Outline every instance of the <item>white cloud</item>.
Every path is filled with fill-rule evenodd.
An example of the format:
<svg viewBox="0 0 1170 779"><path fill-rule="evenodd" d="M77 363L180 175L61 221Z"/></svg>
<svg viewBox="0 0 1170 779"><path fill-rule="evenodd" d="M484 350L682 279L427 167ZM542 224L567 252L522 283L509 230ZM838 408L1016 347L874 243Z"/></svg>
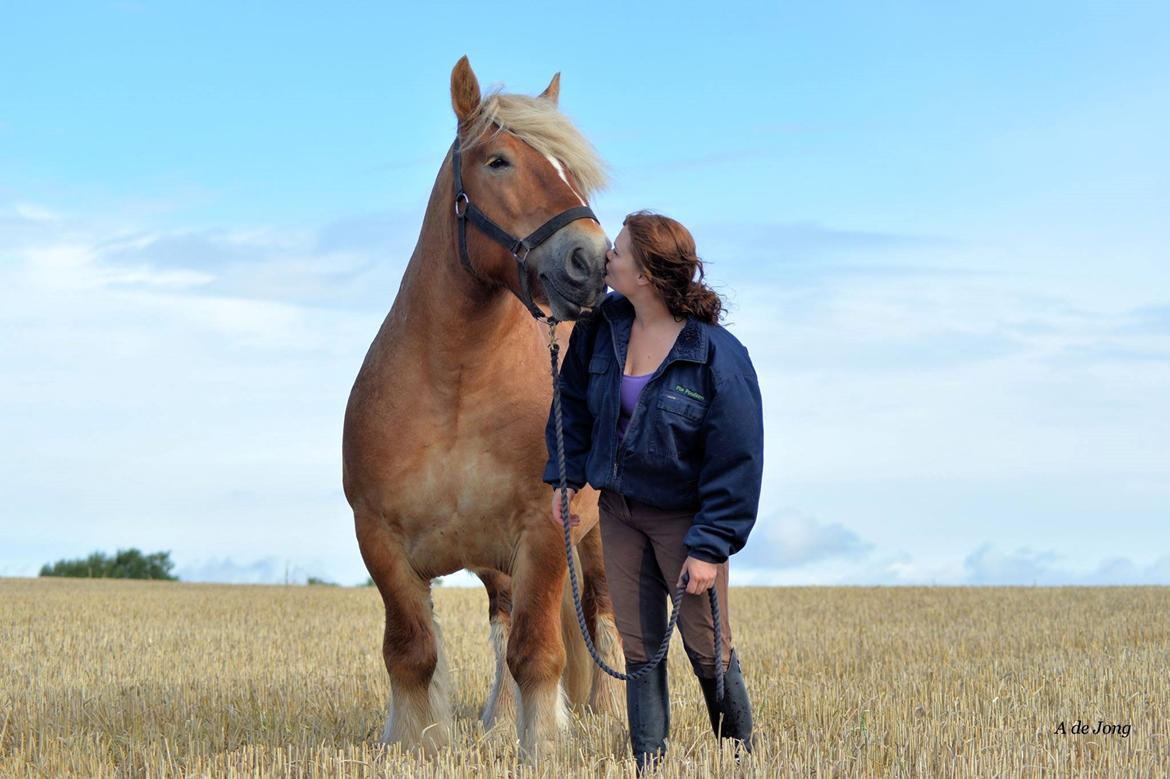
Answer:
<svg viewBox="0 0 1170 779"><path fill-rule="evenodd" d="M75 225L65 239L0 244L0 401L8 412L0 420L0 491L7 497L0 518L5 540L19 537L23 560L0 560L27 573L46 560L116 545L173 550L176 559L239 558L240 551L262 549L324 578L355 577L362 569L340 483L340 428L346 393L384 311L350 310L245 296L222 287L218 295L204 292L214 274L186 267L114 262L102 253L111 243L102 232ZM280 267L279 251L269 248L264 264ZM319 573L304 562L319 559Z"/></svg>
<svg viewBox="0 0 1170 779"><path fill-rule="evenodd" d="M990 544L984 544L969 555L963 562L967 581L973 584L1027 584L1036 583L1051 567L1058 558L1057 554L1050 550L1034 550L1024 547L1010 553L999 552Z"/></svg>
<svg viewBox="0 0 1170 779"><path fill-rule="evenodd" d="M835 560L807 566L799 571L748 565L741 559L748 549L731 559L731 582L738 586L794 585L809 584L820 586L1035 586L1170 585L1170 555L1164 555L1146 564L1137 563L1125 556L1109 557L1087 566L1057 563L1065 557L1053 549L1038 550L1021 546L1012 551L1001 551L995 543L982 543L968 554L924 555L917 556L905 551L866 555L863 559Z"/></svg>
<svg viewBox="0 0 1170 779"><path fill-rule="evenodd" d="M975 550L964 559L965 583L979 585L1127 585L1170 584L1170 553L1146 565L1140 565L1125 557L1114 557L1103 560L1094 568L1087 570L1077 570L1056 564L1063 557L1054 550L1036 550L1024 547L1008 552L1000 551L988 542Z"/></svg>
<svg viewBox="0 0 1170 779"><path fill-rule="evenodd" d="M1099 305L1049 279L962 271L968 248L941 239L875 235L806 225L788 230L789 247L804 269L788 274L754 274L769 259L764 228L741 242L729 231L712 279L732 298L732 330L749 347L764 389L767 440L761 520L739 561L736 581L947 582L1038 575L1158 577L1161 569L1128 563L1167 532L1140 520L1170 503L1170 419L1164 403L1170 380L1168 306L1154 289L1119 306ZM0 491L10 497L0 517L7 538L17 526L35 560L0 560L0 565L40 565L47 533L70 536L81 552L116 544L173 550L176 557L253 570L243 559L320 560L311 574L346 583L365 578L340 485L340 426L349 385L395 293L422 214L363 214L314 229L160 231L149 226L106 228L28 204L0 210L0 401L9 412L0 422ZM959 494L1009 495L1002 486L1024 482L1051 496L1074 484L1088 504L1124 494L1130 503L1104 518L1119 530L1106 545L1070 537L1053 554L1109 554L1118 560L1071 574L1038 552L979 553L968 561L955 549L926 548L930 535L973 541L958 532ZM1014 495L983 506L996 545L1044 547L1027 533L1041 522ZM931 271L925 253L944 249L959 257ZM921 504L921 484L953 498Z"/></svg>
<svg viewBox="0 0 1170 779"><path fill-rule="evenodd" d="M328 580L328 576L320 572L320 566L307 568L297 563L271 556L248 562L237 562L230 557L208 559L176 567L174 572L182 581L193 582L205 582L265 584L305 584L310 576Z"/></svg>
<svg viewBox="0 0 1170 779"><path fill-rule="evenodd" d="M799 284L738 284L734 331L749 348L764 390L770 482L858 478L1006 478L1021 474L1099 474L1103 469L1170 477L1170 415L1166 415L1164 397L1170 382L1170 333L1149 329L1132 332L1133 309L1095 311L1031 290L1017 280L996 277L966 279L945 277L839 280L816 296Z"/></svg>
<svg viewBox="0 0 1170 779"><path fill-rule="evenodd" d="M23 219L35 222L55 222L61 219L60 215L52 210L36 205L28 203L18 203L13 206L13 211L15 215Z"/></svg>
<svg viewBox="0 0 1170 779"><path fill-rule="evenodd" d="M872 549L873 545L862 540L854 532L837 522L822 522L799 511L787 510L759 518L751 533L747 544L736 556L737 563L764 568L792 568L834 557L856 557Z"/></svg>
<svg viewBox="0 0 1170 779"><path fill-rule="evenodd" d="M170 271L153 269L149 266L142 265L135 268L117 269L103 269L100 274L105 284L114 285L141 286L179 289L192 288L207 284L215 279L213 275L196 271L182 269Z"/></svg>

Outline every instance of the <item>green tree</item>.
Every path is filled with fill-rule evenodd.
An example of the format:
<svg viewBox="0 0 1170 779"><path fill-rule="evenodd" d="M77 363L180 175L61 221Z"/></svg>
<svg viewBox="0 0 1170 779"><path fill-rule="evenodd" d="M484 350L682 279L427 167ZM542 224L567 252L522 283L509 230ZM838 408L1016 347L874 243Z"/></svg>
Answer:
<svg viewBox="0 0 1170 779"><path fill-rule="evenodd" d="M146 554L135 548L118 550L112 557L98 550L87 557L71 560L60 560L52 564L45 564L40 571L39 576L134 579L178 580L178 577L170 574L174 564L170 559L170 551L164 551Z"/></svg>

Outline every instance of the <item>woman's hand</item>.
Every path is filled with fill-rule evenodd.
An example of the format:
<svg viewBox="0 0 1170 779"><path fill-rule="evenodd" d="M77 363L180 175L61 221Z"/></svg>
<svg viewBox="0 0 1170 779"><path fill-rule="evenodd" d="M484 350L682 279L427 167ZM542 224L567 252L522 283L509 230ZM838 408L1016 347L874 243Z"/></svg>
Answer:
<svg viewBox="0 0 1170 779"><path fill-rule="evenodd" d="M550 515L551 522L559 529L563 530L563 525L561 499L561 492L559 488L554 487L552 495L552 512ZM579 525L581 521L579 515L570 513L570 518L571 526L575 527ZM571 513L571 503L577 491L570 487L567 490L570 506Z"/></svg>
<svg viewBox="0 0 1170 779"><path fill-rule="evenodd" d="M718 569L718 565L688 556L684 563L678 580L675 585L676 590L681 583L683 575L689 572L686 592L690 594L701 594L714 585Z"/></svg>

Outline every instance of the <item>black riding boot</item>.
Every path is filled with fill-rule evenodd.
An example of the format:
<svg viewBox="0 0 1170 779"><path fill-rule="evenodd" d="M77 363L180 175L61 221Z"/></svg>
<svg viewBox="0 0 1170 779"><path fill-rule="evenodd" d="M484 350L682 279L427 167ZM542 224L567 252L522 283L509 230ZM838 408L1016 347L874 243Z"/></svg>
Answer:
<svg viewBox="0 0 1170 779"><path fill-rule="evenodd" d="M724 675L724 699L721 707L716 701L716 678L698 677L706 703L711 724L714 732L718 737L736 739L736 756L740 756L740 743L747 752L752 752L752 717L751 708L738 659L733 648L730 655L730 663Z"/></svg>
<svg viewBox="0 0 1170 779"><path fill-rule="evenodd" d="M665 751L665 739L669 732L670 721L667 679L667 664L665 658L656 668L636 681L630 681L626 684L628 717L633 754L637 762L637 774L641 775L648 770L656 767ZM626 673L631 674L643 667L647 663L626 663Z"/></svg>

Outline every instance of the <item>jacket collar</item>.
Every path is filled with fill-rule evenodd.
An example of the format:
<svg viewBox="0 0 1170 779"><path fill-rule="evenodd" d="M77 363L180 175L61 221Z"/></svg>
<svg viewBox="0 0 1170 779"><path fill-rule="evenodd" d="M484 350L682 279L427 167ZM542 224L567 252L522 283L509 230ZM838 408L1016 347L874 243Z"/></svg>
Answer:
<svg viewBox="0 0 1170 779"><path fill-rule="evenodd" d="M663 363L665 365L675 360L686 360L705 364L708 354L708 335L702 322L692 315L687 314L687 321ZM605 301L599 308L610 324L618 354L624 361L636 311L632 304L626 297L615 291L609 300Z"/></svg>

